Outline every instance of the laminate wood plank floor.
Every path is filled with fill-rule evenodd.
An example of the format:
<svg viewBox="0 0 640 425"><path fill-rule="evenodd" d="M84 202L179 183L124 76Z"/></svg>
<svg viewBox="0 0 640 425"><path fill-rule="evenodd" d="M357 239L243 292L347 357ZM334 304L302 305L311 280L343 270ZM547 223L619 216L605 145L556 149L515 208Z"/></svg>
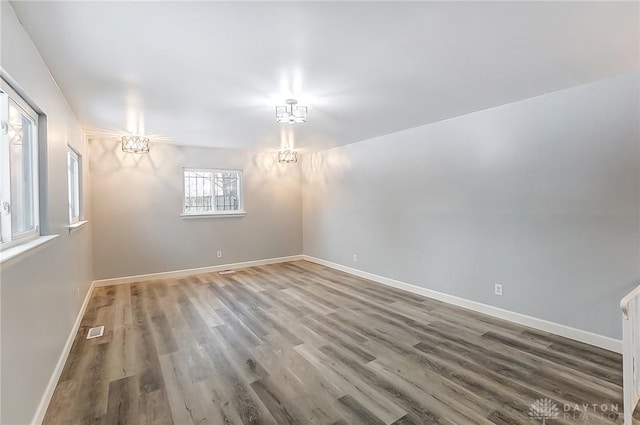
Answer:
<svg viewBox="0 0 640 425"><path fill-rule="evenodd" d="M543 421L530 416L532 403L545 399L559 410L546 412L546 424L622 424L621 355L500 320L345 274L310 262L298 261L239 270L232 274L205 273L182 278L95 288L44 420L45 425L130 425L353 424L532 425ZM105 325L104 337L85 340L89 327Z"/></svg>

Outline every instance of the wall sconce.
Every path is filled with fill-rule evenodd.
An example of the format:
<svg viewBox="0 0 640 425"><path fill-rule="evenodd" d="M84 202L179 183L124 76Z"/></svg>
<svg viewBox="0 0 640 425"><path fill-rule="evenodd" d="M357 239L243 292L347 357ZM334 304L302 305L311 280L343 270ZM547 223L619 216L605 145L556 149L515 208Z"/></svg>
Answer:
<svg viewBox="0 0 640 425"><path fill-rule="evenodd" d="M122 151L129 153L149 153L149 139L143 136L129 135L127 136L122 136Z"/></svg>
<svg viewBox="0 0 640 425"><path fill-rule="evenodd" d="M283 163L296 163L297 161L297 152L293 150L283 150L279 152L278 157L278 162Z"/></svg>

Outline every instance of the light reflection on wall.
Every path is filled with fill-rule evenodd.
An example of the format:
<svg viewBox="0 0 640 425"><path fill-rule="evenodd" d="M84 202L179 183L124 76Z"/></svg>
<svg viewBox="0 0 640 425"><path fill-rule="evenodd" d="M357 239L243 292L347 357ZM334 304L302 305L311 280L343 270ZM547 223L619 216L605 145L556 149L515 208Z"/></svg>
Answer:
<svg viewBox="0 0 640 425"><path fill-rule="evenodd" d="M329 181L338 177L351 167L351 162L341 149L332 149L327 151L309 153L301 156L300 164L303 182L305 184L314 186L314 190L321 190L325 189Z"/></svg>
<svg viewBox="0 0 640 425"><path fill-rule="evenodd" d="M144 117L143 106L140 97L133 93L129 93L126 98L126 105L127 110L126 115L126 126L127 130L130 134L141 135L145 135Z"/></svg>
<svg viewBox="0 0 640 425"><path fill-rule="evenodd" d="M280 150L295 150L295 136L293 126L288 125L286 126L281 126L280 131Z"/></svg>

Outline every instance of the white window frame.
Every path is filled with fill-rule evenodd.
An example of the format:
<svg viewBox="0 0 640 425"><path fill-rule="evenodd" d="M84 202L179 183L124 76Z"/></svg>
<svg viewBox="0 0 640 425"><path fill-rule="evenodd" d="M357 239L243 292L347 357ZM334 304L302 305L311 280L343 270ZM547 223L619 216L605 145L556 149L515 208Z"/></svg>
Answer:
<svg viewBox="0 0 640 425"><path fill-rule="evenodd" d="M38 115L28 103L9 86L4 80L0 79L0 121L3 121L3 128L0 132L0 169L2 170L0 190L0 250L8 249L40 237L39 194L39 180L38 173L39 169L38 154ZM14 235L12 231L10 207L11 202L11 193L10 148L8 137L4 130L4 120L8 118L8 109L10 103L19 108L32 122L34 130L32 136L32 197L34 229ZM9 204L9 212L5 214L4 204Z"/></svg>
<svg viewBox="0 0 640 425"><path fill-rule="evenodd" d="M246 211L244 209L244 189L243 170L241 169L204 168L188 168L186 167L182 169L182 212L181 216L186 218L199 217L227 217L242 216L246 215ZM185 210L186 189L185 188L185 172L193 172L222 173L229 173L231 172L238 173L239 178L238 193L239 200L238 205L238 210L204 211L191 212ZM212 208L215 208L215 200L212 204Z"/></svg>
<svg viewBox="0 0 640 425"><path fill-rule="evenodd" d="M68 201L69 223L72 225L78 223L83 220L84 213L83 208L83 193L82 189L83 171L82 155L70 144L68 144L67 161L68 194ZM77 165L76 180L77 185L76 189L77 197L78 217L73 217L71 196L72 192L72 186L71 175L69 167L71 158L75 159Z"/></svg>

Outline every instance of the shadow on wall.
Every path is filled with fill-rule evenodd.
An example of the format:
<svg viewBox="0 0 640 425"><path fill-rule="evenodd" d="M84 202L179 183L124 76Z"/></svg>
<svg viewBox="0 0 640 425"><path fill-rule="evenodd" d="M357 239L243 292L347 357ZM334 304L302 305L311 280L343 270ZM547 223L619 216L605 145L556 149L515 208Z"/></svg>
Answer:
<svg viewBox="0 0 640 425"><path fill-rule="evenodd" d="M189 161L185 152L190 147L176 146L169 144L152 144L149 154L135 154L123 152L121 148L121 143L119 138L110 137L108 138L92 139L92 160L103 175L118 174L124 171L152 174L156 177L167 177L167 182L172 181L174 177L169 171L174 169L176 165L189 166L194 161ZM263 152L251 153L245 164L245 172L258 171L254 174L266 180L276 177L282 177L291 176L291 167L298 167L294 164L278 163L278 151L274 152ZM246 152L223 149L219 152L225 152L225 156L229 158L229 153L233 153L238 157L246 156ZM227 168L213 161L209 166L213 168ZM208 149L206 148L193 148L197 149Z"/></svg>
<svg viewBox="0 0 640 425"><path fill-rule="evenodd" d="M173 151L171 155L167 155L166 149L159 148L157 145L153 145L150 153L146 154L135 154L123 152L120 138L102 138L100 139L91 139L94 148L92 153L94 161L102 165L101 170L106 173L110 173L125 169L137 169L143 171L160 170L165 165L166 159L170 156L172 163L176 161L175 155L179 154ZM105 167L108 163L109 167Z"/></svg>
<svg viewBox="0 0 640 425"><path fill-rule="evenodd" d="M256 168L260 173L262 175L276 177L282 177L286 175L292 167L296 167L296 164L278 163L278 151L273 152L257 152L253 157L252 166Z"/></svg>
<svg viewBox="0 0 640 425"><path fill-rule="evenodd" d="M351 162L343 152L342 154L340 149L333 149L327 151L311 153L302 157L301 164L301 170L304 183L313 185L320 189L325 189L330 180L340 176L351 167Z"/></svg>
<svg viewBox="0 0 640 425"><path fill-rule="evenodd" d="M173 187L176 183L172 171L175 163L183 163L184 152L169 145L152 145L149 154L135 154L122 151L120 139L111 137L110 138L90 139L91 151L91 166L99 175L106 176L116 175L120 178L127 178L130 183L153 175L155 181L163 187Z"/></svg>
<svg viewBox="0 0 640 425"><path fill-rule="evenodd" d="M268 151L270 152L259 152L251 153L245 166L243 177L246 185L259 188L261 192L268 193L270 198L270 202L274 205L289 205L292 199L292 194L300 194L300 184L299 163L282 163L278 162L278 152ZM245 202L252 202L252 200L245 199Z"/></svg>

